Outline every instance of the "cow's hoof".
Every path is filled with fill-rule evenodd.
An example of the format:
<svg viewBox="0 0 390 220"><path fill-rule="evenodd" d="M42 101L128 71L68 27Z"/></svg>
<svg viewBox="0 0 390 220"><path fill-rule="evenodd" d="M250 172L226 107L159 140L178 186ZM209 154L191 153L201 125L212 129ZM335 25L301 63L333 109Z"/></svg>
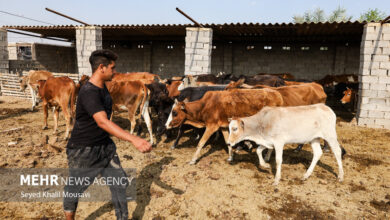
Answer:
<svg viewBox="0 0 390 220"><path fill-rule="evenodd" d="M265 164L261 164L259 165L263 168L269 169L270 168L270 164L268 163L263 163Z"/></svg>
<svg viewBox="0 0 390 220"><path fill-rule="evenodd" d="M230 163L233 162L233 157L228 157L227 161Z"/></svg>
<svg viewBox="0 0 390 220"><path fill-rule="evenodd" d="M189 165L195 165L196 163L196 161L192 160L189 162Z"/></svg>

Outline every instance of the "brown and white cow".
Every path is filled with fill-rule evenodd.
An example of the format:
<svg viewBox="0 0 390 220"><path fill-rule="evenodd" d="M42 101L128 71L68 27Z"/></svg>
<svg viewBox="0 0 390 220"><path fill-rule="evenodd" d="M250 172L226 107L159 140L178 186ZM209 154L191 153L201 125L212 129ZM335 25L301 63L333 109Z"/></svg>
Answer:
<svg viewBox="0 0 390 220"><path fill-rule="evenodd" d="M30 91L31 95L32 103L32 111L33 111L35 106L38 104L37 97L39 80L46 80L50 77L53 77L52 73L47 71L40 70L34 71L36 70L32 70L27 74L29 75L21 77L19 81L20 83L20 91L23 92L28 87Z"/></svg>
<svg viewBox="0 0 390 220"><path fill-rule="evenodd" d="M195 127L206 127L206 131L198 144L197 150L190 164L196 163L202 148L211 135L220 128L227 128L228 124L228 118L237 117L247 117L255 114L265 106L292 106L305 105L325 102L326 96L321 86L315 83L308 83L301 85L275 88L255 89L236 89L221 91L209 91L200 100L188 103L176 102L172 109L171 113L166 124L166 128L177 127L184 123L189 124ZM229 156L228 161L233 161L233 155L232 146L228 145L229 151ZM227 144L227 130L222 129Z"/></svg>
<svg viewBox="0 0 390 220"><path fill-rule="evenodd" d="M297 143L302 144L310 142L313 150L313 159L311 164L307 171L303 176L303 180L307 179L312 173L314 168L322 154L320 143L320 137L328 143L334 154L339 168L339 174L338 178L341 183L344 175L342 164L341 155L342 150L337 140L336 125L336 116L332 109L321 103L320 104L291 107L265 107L259 112L253 116L242 118L237 118L230 121L229 126L229 134L228 143L234 145L244 140L248 140L253 141L259 145L257 152L259 159L260 167L270 168L269 164L264 162L262 155L263 149L275 149L276 167L276 172L274 185L278 185L281 177L281 168L283 152L283 148L285 144Z"/></svg>
<svg viewBox="0 0 390 220"><path fill-rule="evenodd" d="M38 80L38 93L41 99L42 99L44 115L44 124L43 129L46 129L47 127L48 107L54 107L54 133L56 133L58 125L58 120L60 108L64 114L66 121L66 125L65 138L66 140L69 136L70 125L75 112L74 108L76 96L76 88L75 84L71 78L67 77L51 77L46 80Z"/></svg>
<svg viewBox="0 0 390 220"><path fill-rule="evenodd" d="M143 82L137 80L133 81L125 81L119 82L115 81L107 82L106 85L109 92L112 98L113 104L113 110L117 111L120 109L128 111L128 115L130 123L130 133L133 133L136 123L140 119L141 115L144 119L148 129L150 137L150 143L153 144L154 142L152 131L152 125L149 113L149 92L147 88ZM139 114L136 113L139 108Z"/></svg>

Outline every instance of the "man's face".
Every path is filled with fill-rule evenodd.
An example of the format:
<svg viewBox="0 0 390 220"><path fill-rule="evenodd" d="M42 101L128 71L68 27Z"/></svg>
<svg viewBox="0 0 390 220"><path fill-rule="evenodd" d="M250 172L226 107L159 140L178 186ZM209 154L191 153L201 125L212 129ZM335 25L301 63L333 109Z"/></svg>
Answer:
<svg viewBox="0 0 390 220"><path fill-rule="evenodd" d="M116 73L115 66L115 61L113 61L107 66L103 66L102 64L101 68L103 69L101 69L103 76L104 74L104 79L108 81L111 81L112 78L114 73Z"/></svg>

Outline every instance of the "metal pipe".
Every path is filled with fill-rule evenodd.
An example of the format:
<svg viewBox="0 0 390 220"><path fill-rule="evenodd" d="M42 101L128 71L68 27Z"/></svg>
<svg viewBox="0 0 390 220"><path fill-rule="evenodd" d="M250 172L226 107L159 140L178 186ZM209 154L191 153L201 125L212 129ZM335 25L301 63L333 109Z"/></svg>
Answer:
<svg viewBox="0 0 390 220"><path fill-rule="evenodd" d="M197 22L181 10L177 7L176 6L176 10L184 16L190 20L198 26L202 28L204 28L204 26Z"/></svg>
<svg viewBox="0 0 390 220"><path fill-rule="evenodd" d="M77 22L87 26L91 26L90 25L86 23L71 17L58 12L48 8L45 8L46 10L56 14L64 17Z"/></svg>
<svg viewBox="0 0 390 220"><path fill-rule="evenodd" d="M66 42L70 42L70 40L58 39L50 37L47 37L35 35L21 32L10 30L7 29L8 32L19 34L28 36L40 38L44 38L46 39L59 41Z"/></svg>
<svg viewBox="0 0 390 220"><path fill-rule="evenodd" d="M381 24L383 24L387 22L390 18L390 16L386 17L383 21L382 19Z"/></svg>

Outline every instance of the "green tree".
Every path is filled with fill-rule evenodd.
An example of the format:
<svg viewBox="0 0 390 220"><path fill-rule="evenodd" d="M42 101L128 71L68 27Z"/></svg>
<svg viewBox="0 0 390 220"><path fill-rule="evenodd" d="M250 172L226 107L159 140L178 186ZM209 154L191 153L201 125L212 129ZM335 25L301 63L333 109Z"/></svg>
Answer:
<svg viewBox="0 0 390 220"><path fill-rule="evenodd" d="M386 14L382 11L381 11L377 8L373 9L370 9L360 15L359 21L376 21L383 20L386 16Z"/></svg>
<svg viewBox="0 0 390 220"><path fill-rule="evenodd" d="M352 16L348 16L346 12L346 9L340 6L338 8L334 10L328 18L328 21L331 22L343 22L350 21L352 18Z"/></svg>
<svg viewBox="0 0 390 220"><path fill-rule="evenodd" d="M332 22L344 22L348 21L352 19L352 16L348 16L346 12L346 9L340 6L338 8L333 11L330 15L331 16L326 16L325 11L320 8L318 8L313 11L309 10L307 11L302 15L297 15L293 16L293 19L294 23L313 22L317 23L319 22L323 22L327 21Z"/></svg>

